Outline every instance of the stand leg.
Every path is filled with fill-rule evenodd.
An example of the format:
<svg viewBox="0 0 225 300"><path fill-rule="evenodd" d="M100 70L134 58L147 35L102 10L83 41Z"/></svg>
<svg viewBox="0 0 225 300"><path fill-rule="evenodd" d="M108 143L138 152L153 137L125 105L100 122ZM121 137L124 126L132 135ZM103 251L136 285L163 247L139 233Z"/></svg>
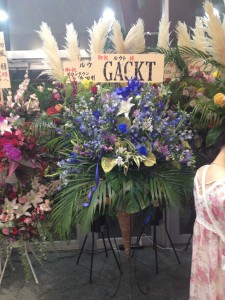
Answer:
<svg viewBox="0 0 225 300"><path fill-rule="evenodd" d="M185 251L187 251L188 247L191 243L191 239L192 239L193 234L192 232L185 247Z"/></svg>
<svg viewBox="0 0 225 300"><path fill-rule="evenodd" d="M181 264L180 260L177 254L176 250L169 234L167 227L167 215L166 204L164 208L165 212L165 230L168 237L170 241L171 246L173 249L175 255L179 264Z"/></svg>
<svg viewBox="0 0 225 300"><path fill-rule="evenodd" d="M0 284L1 284L5 271L7 265L10 257L11 256L12 248L7 247L7 253L5 262L2 270L0 280Z"/></svg>
<svg viewBox="0 0 225 300"><path fill-rule="evenodd" d="M82 253L87 239L88 235L86 235L81 249L77 260L76 264L78 264Z"/></svg>
<svg viewBox="0 0 225 300"><path fill-rule="evenodd" d="M108 254L105 242L104 233L102 230L102 237L105 251L106 257L108 257Z"/></svg>
<svg viewBox="0 0 225 300"><path fill-rule="evenodd" d="M34 270L28 254L27 249L27 245L26 242L24 246L25 250L25 255L29 264L31 270L36 283L37 285L39 283Z"/></svg>
<svg viewBox="0 0 225 300"><path fill-rule="evenodd" d="M42 263L40 259L36 254L33 249L33 247L29 244L31 243L27 243L27 246L33 255L40 264L42 264Z"/></svg>
<svg viewBox="0 0 225 300"><path fill-rule="evenodd" d="M146 224L144 224L142 228L141 232L137 238L137 240L135 246L135 247L131 256L133 258L134 255L137 249L137 247L141 238L142 235L144 231L145 227Z"/></svg>
<svg viewBox="0 0 225 300"><path fill-rule="evenodd" d="M93 263L94 249L94 232L92 228L92 245L91 260L90 274L90 278L89 283L92 283L92 277Z"/></svg>
<svg viewBox="0 0 225 300"><path fill-rule="evenodd" d="M154 223L153 228L153 247L155 254L155 258L156 270L156 274L158 274L158 259L157 244L157 239L156 230L156 226Z"/></svg>
<svg viewBox="0 0 225 300"><path fill-rule="evenodd" d="M118 260L117 258L111 242L109 235L109 230L107 227L107 235L110 246L112 250L112 252L114 256L116 262L121 275L122 275L122 271Z"/></svg>

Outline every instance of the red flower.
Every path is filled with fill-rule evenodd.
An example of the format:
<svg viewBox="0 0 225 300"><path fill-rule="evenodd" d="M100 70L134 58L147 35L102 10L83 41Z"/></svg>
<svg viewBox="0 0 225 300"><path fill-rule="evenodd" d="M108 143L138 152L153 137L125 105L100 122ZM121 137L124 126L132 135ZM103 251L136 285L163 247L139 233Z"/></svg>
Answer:
<svg viewBox="0 0 225 300"><path fill-rule="evenodd" d="M12 234L14 235L18 234L18 231L16 227L13 227L12 230Z"/></svg>
<svg viewBox="0 0 225 300"><path fill-rule="evenodd" d="M163 81L167 84L169 84L171 80L171 78L167 78Z"/></svg>
<svg viewBox="0 0 225 300"><path fill-rule="evenodd" d="M95 95L95 93L96 95L98 90L96 85L93 85L91 88L91 93Z"/></svg>
<svg viewBox="0 0 225 300"><path fill-rule="evenodd" d="M61 123L60 119L56 118L54 118L54 122L57 124L60 124Z"/></svg>
<svg viewBox="0 0 225 300"><path fill-rule="evenodd" d="M0 150L0 158L5 158L6 156L6 154L4 150Z"/></svg>
<svg viewBox="0 0 225 300"><path fill-rule="evenodd" d="M15 192L11 192L9 196L10 199L12 200L16 198L17 197L17 193Z"/></svg>
<svg viewBox="0 0 225 300"><path fill-rule="evenodd" d="M29 149L32 150L35 148L36 144L34 143L30 143L29 145Z"/></svg>
<svg viewBox="0 0 225 300"><path fill-rule="evenodd" d="M49 107L47 110L47 114L50 115L57 114L58 112L55 107L56 106L51 106L53 107Z"/></svg>

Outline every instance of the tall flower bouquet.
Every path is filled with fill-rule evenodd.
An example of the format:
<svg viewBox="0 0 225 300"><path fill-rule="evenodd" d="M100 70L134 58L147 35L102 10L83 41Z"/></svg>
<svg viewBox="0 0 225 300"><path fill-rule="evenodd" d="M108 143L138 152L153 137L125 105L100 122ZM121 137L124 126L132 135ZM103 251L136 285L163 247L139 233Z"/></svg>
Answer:
<svg viewBox="0 0 225 300"><path fill-rule="evenodd" d="M40 115L47 116L49 127L51 130L53 120L45 111L57 104L54 97L56 93L53 88L48 87L47 96L53 95L49 102L42 103L41 99L46 97L46 93L43 85L39 85L35 88L29 84L28 74L26 72L24 80L14 94L9 90L6 96L4 104L0 108L0 240L9 244L20 241L27 241L34 240L41 242L46 240L48 233L44 225L51 209L51 198L57 189L58 181L50 181L45 178L44 173L48 165L49 157L49 153L43 142L51 138L49 131L41 132L38 128L38 123L34 120L38 120Z"/></svg>
<svg viewBox="0 0 225 300"><path fill-rule="evenodd" d="M129 81L127 86L117 87L110 85L95 85L86 80L78 84L76 96L63 107L63 115L64 125L57 128L57 144L52 140L53 147L64 155L64 159L58 162L58 170L55 174L60 174L63 184L60 191L56 197L56 201L53 211L53 219L57 231L64 237L69 233L70 226L75 222L79 223L84 231L89 231L97 212L104 213L106 208L111 207L126 213L132 214L148 207L153 201L166 202L173 206L180 204L186 191L191 191L192 181L192 167L195 162L191 147L193 135L190 124L190 116L169 100L169 94L157 85L141 84L135 77Z"/></svg>

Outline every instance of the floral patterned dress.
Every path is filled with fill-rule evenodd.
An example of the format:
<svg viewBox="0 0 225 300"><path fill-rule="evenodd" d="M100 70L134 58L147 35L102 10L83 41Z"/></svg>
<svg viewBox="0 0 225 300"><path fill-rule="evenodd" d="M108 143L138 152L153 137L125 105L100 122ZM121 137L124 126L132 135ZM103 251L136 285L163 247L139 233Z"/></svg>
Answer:
<svg viewBox="0 0 225 300"><path fill-rule="evenodd" d="M204 182L205 184L204 173L206 173L208 166L205 166L203 170L203 176L202 185L198 179L196 174L194 185L194 193L196 212L196 219L194 227L193 242L192 265L190 287L190 300L225 300L225 178L214 181L205 191Z"/></svg>

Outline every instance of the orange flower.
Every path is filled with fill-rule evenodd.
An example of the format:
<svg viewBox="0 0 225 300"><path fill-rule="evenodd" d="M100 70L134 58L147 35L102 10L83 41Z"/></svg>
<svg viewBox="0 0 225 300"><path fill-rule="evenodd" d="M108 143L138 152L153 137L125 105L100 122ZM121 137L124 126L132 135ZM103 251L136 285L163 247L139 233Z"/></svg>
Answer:
<svg viewBox="0 0 225 300"><path fill-rule="evenodd" d="M225 95L222 93L218 93L213 97L214 103L215 104L220 107L223 108L225 107Z"/></svg>
<svg viewBox="0 0 225 300"><path fill-rule="evenodd" d="M63 106L61 104L57 104L56 103L55 108L57 111L58 112L60 112Z"/></svg>

